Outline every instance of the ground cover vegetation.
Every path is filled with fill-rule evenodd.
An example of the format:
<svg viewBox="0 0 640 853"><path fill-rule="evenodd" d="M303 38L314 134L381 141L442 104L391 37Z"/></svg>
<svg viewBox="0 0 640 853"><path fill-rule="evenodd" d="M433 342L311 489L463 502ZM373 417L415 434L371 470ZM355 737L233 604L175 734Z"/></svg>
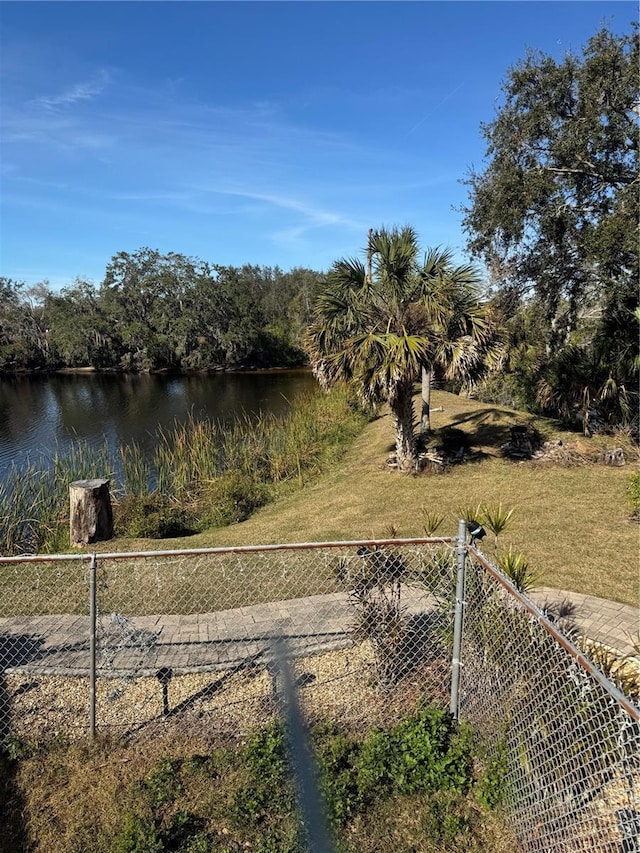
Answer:
<svg viewBox="0 0 640 853"><path fill-rule="evenodd" d="M88 367L125 371L195 370L285 366L303 364L302 333L308 323L315 292L325 276L313 270L298 268L285 272L280 269L250 265L238 267L216 265L172 252L163 255L154 249L142 248L132 253L120 252L110 260L100 286L80 279L56 293L45 282L27 289L21 282L0 278L0 373L23 370Z"/></svg>
<svg viewBox="0 0 640 853"><path fill-rule="evenodd" d="M12 785L20 800L4 789L9 825L22 827L9 843L4 833L0 848L19 853L30 851L152 853L159 851L217 851L229 853L248 849L273 853L294 853L308 848L297 808L286 729L276 721L236 739L200 745L180 740L171 744L149 744L138 750L105 741L91 746L60 743L44 748L34 744L13 742L0 759L4 773L13 773ZM500 808L505 792L502 756L489 760L469 729L454 722L448 713L424 705L393 726L358 732L319 722L312 727L309 735L317 763L317 775L327 820L338 853L364 850L399 853L419 848L427 853L446 851L512 851L517 849L503 824Z"/></svg>

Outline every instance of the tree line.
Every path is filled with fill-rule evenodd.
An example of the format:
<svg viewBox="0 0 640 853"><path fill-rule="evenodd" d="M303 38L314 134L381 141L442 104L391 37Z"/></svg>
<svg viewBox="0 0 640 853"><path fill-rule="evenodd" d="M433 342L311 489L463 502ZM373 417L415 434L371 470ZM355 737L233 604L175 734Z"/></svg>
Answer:
<svg viewBox="0 0 640 853"><path fill-rule="evenodd" d="M92 366L96 368L137 372L167 370L198 370L301 365L306 359L302 346L303 333L311 318L312 306L325 278L323 273L301 267L285 272L278 268L249 265L239 267L215 265L173 252L164 254L146 247L132 253L120 252L108 263L103 282L99 285L80 279L56 293L45 283L28 288L21 283L5 278L0 279L0 372Z"/></svg>

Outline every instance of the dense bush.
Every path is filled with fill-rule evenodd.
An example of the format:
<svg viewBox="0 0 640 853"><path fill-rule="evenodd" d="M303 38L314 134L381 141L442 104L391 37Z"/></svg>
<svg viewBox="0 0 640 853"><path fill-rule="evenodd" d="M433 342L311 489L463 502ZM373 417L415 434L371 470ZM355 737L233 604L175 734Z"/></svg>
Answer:
<svg viewBox="0 0 640 853"><path fill-rule="evenodd" d="M195 528L195 520L189 512L158 493L142 495L125 495L118 503L114 511L116 534L129 537L159 539L184 536L193 533Z"/></svg>

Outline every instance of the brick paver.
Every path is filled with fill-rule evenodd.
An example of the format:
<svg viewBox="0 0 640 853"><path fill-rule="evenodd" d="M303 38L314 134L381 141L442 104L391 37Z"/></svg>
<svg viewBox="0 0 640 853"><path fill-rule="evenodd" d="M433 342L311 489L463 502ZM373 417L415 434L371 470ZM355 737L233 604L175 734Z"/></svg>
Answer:
<svg viewBox="0 0 640 853"><path fill-rule="evenodd" d="M116 614L100 616L97 635L97 664L101 675L154 675L165 666L175 673L204 670L228 669L269 654L271 637L286 637L291 654L297 655L343 647L350 643L353 615L345 593L325 595L255 605L213 613L129 617ZM87 674L89 666L89 622L86 616L49 615L51 616L0 618L0 670L18 669L42 673ZM582 633L628 654L633 654L633 641L640 629L638 608L581 594L543 588L531 596L539 605L548 600L559 602L568 597L576 607L574 617ZM427 593L417 590L407 590L405 600L410 614L423 614L434 610L435 602Z"/></svg>

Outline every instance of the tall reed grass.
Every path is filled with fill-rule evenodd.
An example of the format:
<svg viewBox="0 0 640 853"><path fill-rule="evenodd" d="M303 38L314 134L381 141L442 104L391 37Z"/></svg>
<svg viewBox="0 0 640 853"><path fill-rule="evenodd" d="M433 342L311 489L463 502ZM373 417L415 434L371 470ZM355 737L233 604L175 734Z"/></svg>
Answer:
<svg viewBox="0 0 640 853"><path fill-rule="evenodd" d="M12 465L4 482L0 482L0 553L4 555L57 551L69 548L68 513L69 497L68 492L69 484L75 480L111 476L112 463L106 443L97 449L89 446L86 442L78 441L72 443L65 456L56 451L52 458L32 461L23 467Z"/></svg>
<svg viewBox="0 0 640 853"><path fill-rule="evenodd" d="M365 416L350 407L344 390L336 389L328 394L318 391L307 392L294 399L288 414L278 417L266 413L254 418L242 414L230 426L208 419L199 420L192 416L170 429L158 429L156 448L150 460L135 442L121 447L112 457L106 444L97 450L82 441L74 442L66 456L56 453L52 459L41 459L23 468L12 467L4 483L0 484L0 554L11 554L60 551L68 547L68 486L74 480L108 476L112 479L117 531L122 535L149 536L179 535L183 531L223 525L248 517L254 509L270 500L284 484L302 485L338 456L363 427Z"/></svg>

